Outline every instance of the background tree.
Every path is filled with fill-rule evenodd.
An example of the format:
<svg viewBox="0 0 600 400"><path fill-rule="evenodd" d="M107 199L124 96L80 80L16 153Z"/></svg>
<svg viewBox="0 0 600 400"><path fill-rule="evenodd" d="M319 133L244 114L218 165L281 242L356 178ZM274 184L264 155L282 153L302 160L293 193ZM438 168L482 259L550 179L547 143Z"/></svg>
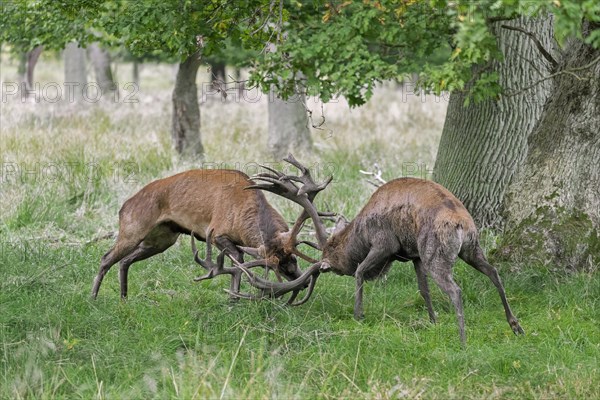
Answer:
<svg viewBox="0 0 600 400"><path fill-rule="evenodd" d="M312 144L306 107L306 99L304 93L299 91L286 99L281 98L274 89L270 91L268 101L268 139L267 144L269 152L277 159L281 159L291 151L308 151L312 148Z"/></svg>
<svg viewBox="0 0 600 400"><path fill-rule="evenodd" d="M584 21L582 31L583 40L569 39L557 60L557 70L550 80L553 87L552 95L528 140L529 150L523 164L509 186L505 200L506 229L498 253L501 258L515 262L531 261L546 264L550 263L569 268L595 268L600 260L600 239L598 233L600 226L600 149L600 49L586 43L594 32L598 32L600 24Z"/></svg>
<svg viewBox="0 0 600 400"><path fill-rule="evenodd" d="M505 192L515 172L526 156L528 137L540 117L547 99L551 92L551 83L547 81L535 84L540 78L551 73L554 67L540 52L535 43L539 43L545 48L553 50L553 24L550 16L535 18L519 18L509 21L488 22L490 31L496 39L498 48L503 56L501 60L495 59L474 68L474 75L489 71L497 75L501 86L516 93L476 102L469 102L468 83L466 91L455 91L451 94L447 114L434 169L434 179L445 186L460 198L475 218L478 226L501 228L503 224L502 214ZM527 35L509 28L524 29L539 39L535 42ZM529 90L518 90L529 86Z"/></svg>
<svg viewBox="0 0 600 400"><path fill-rule="evenodd" d="M176 2L163 2L159 1L141 2L122 1L105 5L100 24L104 30L122 42L134 55L155 54L174 59L179 65L172 98L173 106L172 138L177 151L185 155L199 156L203 154L203 150L200 132L200 112L197 93L196 75L203 58L215 53L228 41L239 47L259 48L264 45L270 32L266 23L272 14L267 1L246 0L238 2L217 2L199 3L190 1ZM257 25L266 29L256 29ZM255 35L248 34L256 31Z"/></svg>
<svg viewBox="0 0 600 400"><path fill-rule="evenodd" d="M302 81L308 92L317 93L326 101L336 94L346 96L351 106L363 104L370 97L375 82L421 69L420 86L437 92L449 90L453 93L434 173L435 179L445 184L461 198L480 223L500 229L506 216L508 238L521 227L516 221L535 224L530 232L545 232L540 240L555 251L539 255L540 259L562 263L556 257L573 234L554 225L549 230L543 227L548 221L559 220L572 224L573 214L590 229L578 253L600 259L597 231L600 219L597 192L582 189L596 172L591 165L596 162L599 128L591 106L582 106L579 114L575 113L551 127L557 99L563 99L562 107L566 107L569 99L577 104L598 104L598 93L592 84L575 92L568 90L567 75L578 81L589 82L600 60L593 57L600 45L600 5L595 1L477 1L440 1L396 3L392 1L328 3L301 8L300 13L307 16L297 25L290 25L288 39L264 59L252 78L264 85L275 85L285 93L291 94L300 72L307 77ZM551 168L541 169L541 158L557 156L544 150L543 142L569 147L564 149L565 154L578 156L578 164L564 162L561 173L576 181L567 184L551 177ZM555 199L552 207L564 213L564 217L555 218L544 211L548 206L522 187L527 182L534 188L554 182L554 191L547 188L539 191ZM452 49L446 60L438 64L415 65L415 61L447 45ZM579 140L586 148L571 145L576 139L565 139L582 130L590 140ZM576 256L570 264L580 266L584 256ZM563 237L554 241L557 245L547 242L552 235ZM567 46L560 46L568 36L574 38ZM505 247L503 254L511 253L516 245ZM577 165L584 165L583 172L575 172ZM512 210L521 210L520 216L511 215ZM575 125L581 119L590 123ZM580 207L584 201L593 206ZM508 197L512 206L505 208ZM581 21L588 21L583 30ZM513 179L518 170L519 178Z"/></svg>
<svg viewBox="0 0 600 400"><path fill-rule="evenodd" d="M91 42L87 48L89 59L93 67L96 79L103 97L110 98L118 89L114 81L111 65L112 61L109 50L103 47L101 43L97 42Z"/></svg>
<svg viewBox="0 0 600 400"><path fill-rule="evenodd" d="M80 48L77 42L71 42L66 44L64 52L65 84L67 92L71 93L64 99L68 101L81 102L83 99L83 90L87 84L87 73L86 52L85 48ZM73 98L70 98L72 92Z"/></svg>
<svg viewBox="0 0 600 400"><path fill-rule="evenodd" d="M92 31L100 11L98 4L87 0L78 0L70 2L36 1L19 0L4 3L0 19L0 24L3 28L0 32L0 42L9 43L14 52L26 52L28 60L27 82L30 88L33 84L33 69L42 49L50 51L59 51L65 49L65 82L76 84L65 88L64 92L74 94L74 100L82 99L82 90L87 82L84 46L93 40Z"/></svg>

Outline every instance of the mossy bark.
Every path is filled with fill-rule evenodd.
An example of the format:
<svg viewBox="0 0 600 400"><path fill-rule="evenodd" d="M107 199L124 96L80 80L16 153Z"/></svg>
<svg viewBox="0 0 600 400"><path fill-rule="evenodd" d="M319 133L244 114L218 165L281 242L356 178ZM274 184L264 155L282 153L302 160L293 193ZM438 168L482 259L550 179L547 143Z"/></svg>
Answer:
<svg viewBox="0 0 600 400"><path fill-rule="evenodd" d="M528 141L529 152L526 159L507 191L505 211L506 225L505 234L497 254L503 259L522 262L541 262L568 268L587 268L600 264L600 247L598 235L600 224L600 64L597 60L600 56L600 50L594 49L578 40L572 40L566 45L558 70L573 71L555 76L553 94L545 106L543 113Z"/></svg>

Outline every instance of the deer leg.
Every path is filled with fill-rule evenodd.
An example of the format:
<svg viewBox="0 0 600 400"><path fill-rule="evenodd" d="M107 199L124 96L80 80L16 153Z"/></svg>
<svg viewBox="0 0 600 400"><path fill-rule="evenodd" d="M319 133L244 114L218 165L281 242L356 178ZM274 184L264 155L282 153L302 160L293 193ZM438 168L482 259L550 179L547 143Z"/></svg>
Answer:
<svg viewBox="0 0 600 400"><path fill-rule="evenodd" d="M425 302L427 308L431 323L436 323L436 318L435 313L433 309L430 296L426 273L422 266L421 260L417 259L412 261L416 272L419 290Z"/></svg>
<svg viewBox="0 0 600 400"><path fill-rule="evenodd" d="M123 259L121 261L119 274L121 294L121 298L125 299L127 297L128 279L128 271L131 264L138 261L146 259L154 255L161 253L173 245L176 241L180 233L175 232L165 225L158 225L148 233L142 242L138 244L134 250Z"/></svg>
<svg viewBox="0 0 600 400"><path fill-rule="evenodd" d="M374 268L380 268L388 262L390 262L390 254L394 254L397 250L393 249L390 251L389 249L372 247L364 260L359 265L355 273L356 284L355 295L354 318L358 320L364 319L363 302L363 294L364 276L366 272Z"/></svg>
<svg viewBox="0 0 600 400"><path fill-rule="evenodd" d="M438 253L433 259L425 263L427 270L440 288L443 291L448 295L455 309L458 324L460 339L463 346L466 344L465 326L463 307L461 296L461 290L452 277L452 270L453 260L448 260L446 259Z"/></svg>
<svg viewBox="0 0 600 400"><path fill-rule="evenodd" d="M121 298L124 299L127 297L128 283L128 272L130 265L135 262L143 260L162 252L165 249L159 249L152 247L145 247L142 242L130 255L121 260L120 264L119 277L120 282Z"/></svg>
<svg viewBox="0 0 600 400"><path fill-rule="evenodd" d="M115 246L104 255L101 260L101 264L97 275L94 280L92 291L92 298L96 299L100 287L104 277L113 265L129 254L135 249L139 242L139 241L127 241L117 239Z"/></svg>
<svg viewBox="0 0 600 400"><path fill-rule="evenodd" d="M467 254L468 252L461 253L459 256L467 263L488 277L496 287L498 291L504 307L506 318L511 328L516 335L525 334L517 319L513 314L509 305L502 282L496 269L488 263L483 254L483 250L478 246L471 254Z"/></svg>

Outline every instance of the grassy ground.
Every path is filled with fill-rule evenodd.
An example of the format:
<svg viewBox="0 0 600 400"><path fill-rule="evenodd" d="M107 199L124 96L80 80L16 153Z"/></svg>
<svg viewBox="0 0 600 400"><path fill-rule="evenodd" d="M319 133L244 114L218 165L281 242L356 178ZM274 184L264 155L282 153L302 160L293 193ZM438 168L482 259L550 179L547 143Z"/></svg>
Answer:
<svg viewBox="0 0 600 400"><path fill-rule="evenodd" d="M97 301L88 298L100 258L114 242L106 235L116 230L118 210L123 201L151 180L200 165L200 161L178 159L169 146L169 91L172 68L164 66L147 66L143 69L139 103L72 106L56 104L23 104L13 98L1 103L0 272L0 398L15 398L531 398L600 398L599 343L600 276L595 272L569 274L522 265L498 265L513 309L527 332L525 337L513 337L493 285L482 275L459 262L454 274L463 290L468 340L466 350L460 347L454 314L446 297L432 285L433 301L440 323L431 326L410 264L396 264L386 279L367 284L365 295L366 320L361 323L352 320L353 279L323 274L311 301L292 310L278 302L228 304L226 292L228 277L195 284L190 280L200 272L191 259L187 238L163 254L134 265L130 274L130 299L120 302L116 268L107 275ZM333 171L336 179L321 200L332 209L352 217L373 191L357 172L379 162L387 179L409 173L426 177L432 166L447 103L407 98L397 88L383 87L365 108L349 111L342 101L325 106L326 126L313 132L317 152L298 156L320 171ZM273 161L262 150L266 141L266 98L254 103L229 101L209 97L201 107L207 166L224 165L252 172L255 163ZM60 81L60 63L42 57L37 75L42 82ZM15 66L5 59L1 63L0 80L14 82ZM299 210L277 198L272 201L292 221ZM122 64L116 73L122 83L127 81L130 67ZM320 115L321 107L315 103L314 112Z"/></svg>

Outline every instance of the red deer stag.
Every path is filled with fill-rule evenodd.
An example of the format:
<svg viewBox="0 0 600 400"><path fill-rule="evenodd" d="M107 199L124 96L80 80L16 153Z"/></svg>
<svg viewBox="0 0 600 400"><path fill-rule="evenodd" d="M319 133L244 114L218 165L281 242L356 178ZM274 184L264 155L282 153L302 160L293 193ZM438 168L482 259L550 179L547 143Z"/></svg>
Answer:
<svg viewBox="0 0 600 400"><path fill-rule="evenodd" d="M299 277L301 272L297 264L296 255L314 261L298 252L296 247L294 230L301 227L296 225L290 232L284 219L267 201L263 192L245 189L255 184L244 173L233 170L191 170L149 183L124 203L119 213L119 231L116 243L102 258L100 268L93 285L92 296L96 298L104 276L114 264L120 261L120 286L122 299L127 296L127 283L128 271L131 264L163 252L175 243L180 233L191 234L201 240L214 242L219 249L224 250L238 262L243 262L243 252L269 260L276 273L291 279ZM194 280L209 279L221 274L232 274L231 293L239 292L241 272L238 268L223 268L222 264L200 263L209 273Z"/></svg>
<svg viewBox="0 0 600 400"><path fill-rule="evenodd" d="M431 321L435 322L435 314L432 307L426 275L431 276L441 289L448 295L454 306L456 312L461 343L466 344L461 289L452 278L452 267L458 257L488 277L496 287L502 301L508 323L515 334L525 334L510 309L501 280L495 268L488 263L479 244L477 229L472 218L461 202L445 188L435 182L413 178L401 178L390 181L378 188L356 218L327 239L324 226L313 203L315 188L319 188L310 177L310 172L290 155L284 160L297 167L302 172L302 176L291 176L276 172L259 174L252 179L262 182L251 187L266 190L290 199L304 207L303 215L309 215L315 224L318 246L322 251L321 261L315 263L298 278L291 282L272 282L262 279L247 271L244 264L239 265L247 274L252 285L276 297L305 286L310 277L311 289L320 271L331 271L340 275L354 276L356 280L354 315L356 319L363 319L363 281L378 277L388 270L393 261L412 261L415 269L420 292L425 301ZM293 182L304 184L299 187ZM240 294L244 297L258 297Z"/></svg>

